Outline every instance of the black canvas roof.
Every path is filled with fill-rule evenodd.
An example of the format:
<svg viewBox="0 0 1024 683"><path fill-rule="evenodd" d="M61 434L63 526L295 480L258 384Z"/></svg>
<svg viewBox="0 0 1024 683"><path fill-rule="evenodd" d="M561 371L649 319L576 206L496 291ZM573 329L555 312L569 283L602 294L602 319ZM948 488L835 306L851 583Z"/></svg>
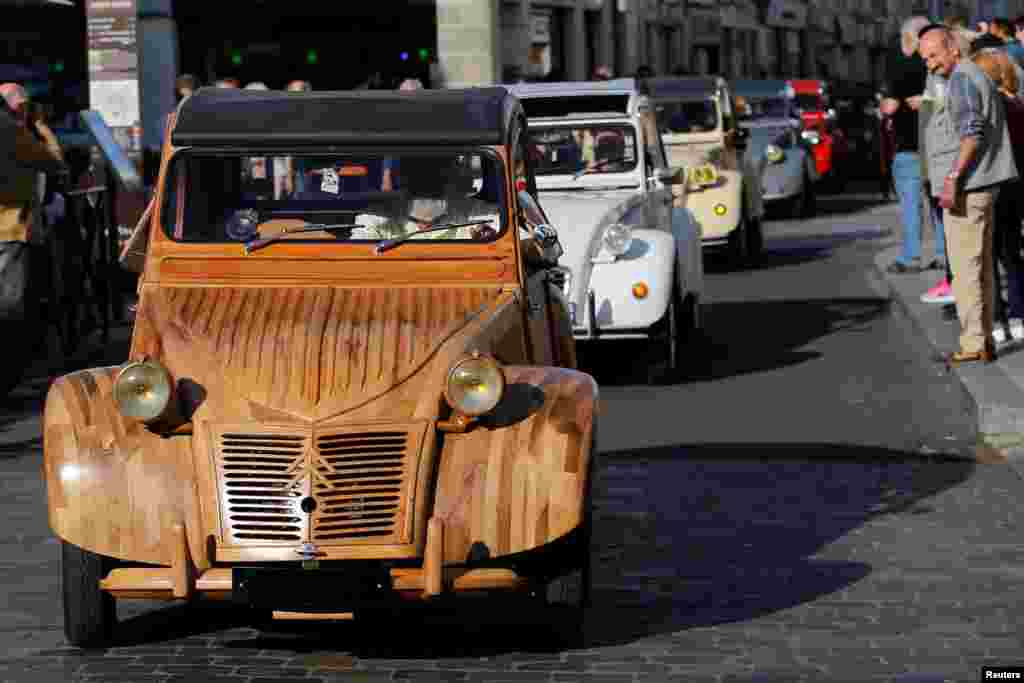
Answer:
<svg viewBox="0 0 1024 683"><path fill-rule="evenodd" d="M504 143L513 112L518 109L518 102L502 87L459 90L295 92L202 88L181 104L171 144L182 146L305 146L329 144L365 145L370 144L490 145Z"/></svg>
<svg viewBox="0 0 1024 683"><path fill-rule="evenodd" d="M652 99L696 100L705 99L717 92L718 88L718 79L714 77L657 77L642 80L641 90L647 93Z"/></svg>
<svg viewBox="0 0 1024 683"><path fill-rule="evenodd" d="M732 82L734 95L744 97L749 100L782 98L788 97L792 90L787 80L746 80L740 79Z"/></svg>

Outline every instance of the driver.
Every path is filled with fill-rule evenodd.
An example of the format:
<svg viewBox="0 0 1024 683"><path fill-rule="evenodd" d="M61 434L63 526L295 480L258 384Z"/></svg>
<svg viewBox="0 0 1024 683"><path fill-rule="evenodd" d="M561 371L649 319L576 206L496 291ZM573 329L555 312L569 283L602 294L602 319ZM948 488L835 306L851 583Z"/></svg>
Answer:
<svg viewBox="0 0 1024 683"><path fill-rule="evenodd" d="M355 222L364 227L353 229L352 239L390 239L425 230L437 225L469 222L481 219L487 223L425 233L421 238L442 240L465 239L483 240L493 236L499 228L498 199L484 197L490 190L482 185L478 190L473 183L474 172L470 165L473 156L453 157L404 157L398 167L401 187L405 190L406 199L389 203L388 207L379 212L359 214ZM487 179L489 162L485 159L479 158L484 167L482 176Z"/></svg>

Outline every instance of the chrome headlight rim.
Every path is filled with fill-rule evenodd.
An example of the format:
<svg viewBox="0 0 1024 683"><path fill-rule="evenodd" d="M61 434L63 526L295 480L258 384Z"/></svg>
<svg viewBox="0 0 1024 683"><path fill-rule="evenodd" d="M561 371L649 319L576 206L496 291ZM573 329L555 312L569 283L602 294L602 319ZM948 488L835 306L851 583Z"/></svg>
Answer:
<svg viewBox="0 0 1024 683"><path fill-rule="evenodd" d="M785 158L785 152L780 146L773 144L768 144L765 149L765 158L770 163L777 164L782 162Z"/></svg>
<svg viewBox="0 0 1024 683"><path fill-rule="evenodd" d="M602 244L609 254L616 257L620 257L627 253L631 247L633 239L632 231L632 227L628 224L616 222L608 225L604 230L602 237ZM616 241L614 237L615 231L621 233ZM608 239L611 234L614 239Z"/></svg>
<svg viewBox="0 0 1024 683"><path fill-rule="evenodd" d="M174 395L174 387L170 373L164 365L157 361L149 358L129 362L122 366L115 378L112 388L112 395L120 413L125 417L149 424L155 423L168 414ZM149 378L154 384L150 390L164 398L159 402L152 405L149 410L143 411L132 405L131 373L141 369L150 374ZM136 384L133 391L137 395L141 386Z"/></svg>
<svg viewBox="0 0 1024 683"><path fill-rule="evenodd" d="M446 375L443 394L446 402L452 410L459 414L471 417L478 417L486 414L493 410L500 402L503 397L507 383L504 371L500 363L490 355L475 351L462 357L452 364ZM463 368L470 363L481 363L487 369L492 371L492 376L497 384L493 399L483 406L475 408L468 408L458 401L452 388L452 382L456 372Z"/></svg>

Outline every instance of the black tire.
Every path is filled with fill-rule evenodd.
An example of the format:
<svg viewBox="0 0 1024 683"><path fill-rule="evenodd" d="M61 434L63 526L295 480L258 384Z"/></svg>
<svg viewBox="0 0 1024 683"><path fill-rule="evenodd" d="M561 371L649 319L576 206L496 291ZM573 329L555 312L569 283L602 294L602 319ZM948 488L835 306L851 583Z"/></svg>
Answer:
<svg viewBox="0 0 1024 683"><path fill-rule="evenodd" d="M549 624L553 627L554 634L561 644L570 647L582 645L583 640L586 612L592 601L592 567L591 550L593 515L592 497L593 467L596 456L596 446L592 445L591 455L587 475L587 483L584 493L584 511L577 551L577 566L567 574L549 581L545 587L545 600L550 616Z"/></svg>
<svg viewBox="0 0 1024 683"><path fill-rule="evenodd" d="M747 259L748 265L756 265L762 254L764 245L763 224L762 220L748 220L749 232L747 243Z"/></svg>
<svg viewBox="0 0 1024 683"><path fill-rule="evenodd" d="M664 315L653 327L651 348L652 355L647 364L647 383L651 385L668 384L677 379L680 373L685 344L683 332L686 322L677 286L673 285L673 291Z"/></svg>
<svg viewBox="0 0 1024 683"><path fill-rule="evenodd" d="M742 269L746 267L749 254L749 225L748 221L744 216L736 228L729 234L728 241L728 245L729 259L734 269Z"/></svg>
<svg viewBox="0 0 1024 683"><path fill-rule="evenodd" d="M810 218L815 215L817 206L816 201L816 190L814 185L810 180L805 171L804 180L804 185L806 198L803 216L801 217L806 218Z"/></svg>
<svg viewBox="0 0 1024 683"><path fill-rule="evenodd" d="M108 645L112 639L116 620L116 602L112 596L101 590L99 583L113 565L113 560L76 546L62 540L62 581L64 624L65 635L71 644L78 647L96 648Z"/></svg>

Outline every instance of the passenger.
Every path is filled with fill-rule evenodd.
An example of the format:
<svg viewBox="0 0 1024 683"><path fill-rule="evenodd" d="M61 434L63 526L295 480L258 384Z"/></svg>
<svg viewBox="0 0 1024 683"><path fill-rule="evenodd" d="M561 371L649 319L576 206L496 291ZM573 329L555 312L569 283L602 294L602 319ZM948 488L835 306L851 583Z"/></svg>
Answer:
<svg viewBox="0 0 1024 683"><path fill-rule="evenodd" d="M443 240L464 239L486 239L497 232L499 225L498 199L496 190L487 180L496 173L490 161L480 157L482 184L478 190L473 183L472 157L439 159L435 157L407 157L401 160L400 182L405 189L406 199L391 201L378 212L359 215L355 222L366 227L353 230L352 239L387 239L404 236L442 224L467 222L479 219L489 223L424 234L423 238Z"/></svg>

